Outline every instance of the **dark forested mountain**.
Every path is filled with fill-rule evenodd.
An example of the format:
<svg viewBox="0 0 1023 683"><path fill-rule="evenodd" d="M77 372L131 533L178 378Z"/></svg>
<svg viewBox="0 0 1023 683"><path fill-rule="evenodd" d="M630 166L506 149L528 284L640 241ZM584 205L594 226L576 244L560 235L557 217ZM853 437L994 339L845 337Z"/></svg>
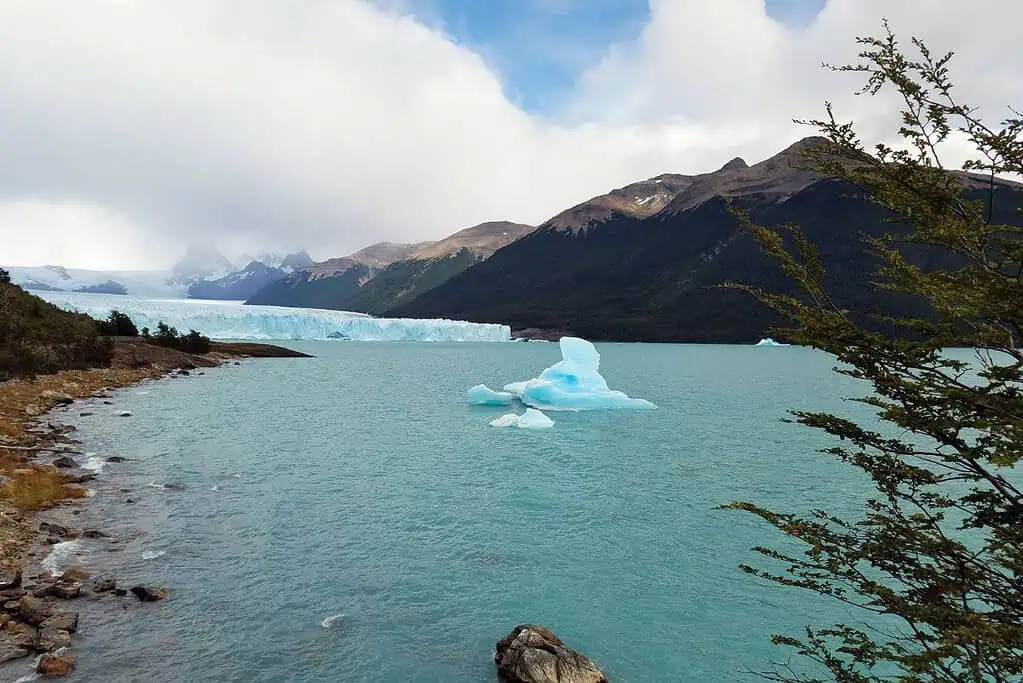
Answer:
<svg viewBox="0 0 1023 683"><path fill-rule="evenodd" d="M752 342L762 337L778 320L771 311L747 294L716 286L731 281L753 284L770 291L792 291L791 283L730 214L725 197L750 210L755 221L767 225L798 224L819 248L831 291L839 304L879 313L912 312L918 304L878 291L868 284L877 262L867 251L862 238L900 229L883 209L867 201L855 187L804 170L797 153L818 142L811 137L752 167L737 159L715 173L698 176L673 176L672 194L653 215L636 215L605 199L601 210L570 210L437 287L386 311L388 315L455 318L484 322L506 322L519 331L527 328L570 333L594 339L711 342ZM1023 193L1018 185L1000 182L994 194L995 221L1019 221L1013 211L1023 205ZM906 250L909 258L926 268L955 266L946 254L918 247ZM988 198L979 181L963 174L963 185L973 198ZM625 204L634 207L642 195Z"/></svg>

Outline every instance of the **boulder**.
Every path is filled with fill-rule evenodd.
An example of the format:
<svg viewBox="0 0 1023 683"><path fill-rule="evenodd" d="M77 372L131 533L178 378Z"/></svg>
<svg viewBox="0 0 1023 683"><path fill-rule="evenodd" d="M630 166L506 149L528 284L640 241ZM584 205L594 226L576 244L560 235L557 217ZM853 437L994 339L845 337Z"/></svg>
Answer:
<svg viewBox="0 0 1023 683"><path fill-rule="evenodd" d="M31 625L19 622L12 621L7 624L7 633L9 642L19 647L32 649L37 637L37 629Z"/></svg>
<svg viewBox="0 0 1023 683"><path fill-rule="evenodd" d="M70 633L76 632L79 618L79 614L76 612L72 613L63 613L52 616L42 622L40 626L45 629L54 629L66 631Z"/></svg>
<svg viewBox="0 0 1023 683"><path fill-rule="evenodd" d="M36 671L43 676L66 676L75 669L76 664L76 660L75 656L68 654L59 655L45 654L40 659Z"/></svg>
<svg viewBox="0 0 1023 683"><path fill-rule="evenodd" d="M60 525L46 522L40 522L39 529L40 532L63 537L70 535L71 530Z"/></svg>
<svg viewBox="0 0 1023 683"><path fill-rule="evenodd" d="M51 390L48 390L41 392L40 397L45 400L55 404L64 405L68 405L74 402L74 398L68 394Z"/></svg>
<svg viewBox="0 0 1023 683"><path fill-rule="evenodd" d="M7 569L0 570L0 591L4 591L18 588L21 586L22 576L21 568L9 568Z"/></svg>
<svg viewBox="0 0 1023 683"><path fill-rule="evenodd" d="M35 417L43 414L44 410L43 408L35 404L31 404L26 406L24 410L27 417Z"/></svg>
<svg viewBox="0 0 1023 683"><path fill-rule="evenodd" d="M92 528L83 530L82 537L92 539L102 538L106 538L108 535L98 529L90 529Z"/></svg>
<svg viewBox="0 0 1023 683"><path fill-rule="evenodd" d="M35 650L39 652L53 652L70 646L72 641L71 635L68 631L52 628L42 628L39 632L34 645Z"/></svg>
<svg viewBox="0 0 1023 683"><path fill-rule="evenodd" d="M54 584L51 593L54 596L61 599L70 600L80 597L82 588L82 584L76 581L69 583L60 583Z"/></svg>
<svg viewBox="0 0 1023 683"><path fill-rule="evenodd" d="M511 633L498 641L494 656L499 680L505 683L608 683L608 679L590 659L566 646L553 632L543 626L529 625L519 625L514 628Z"/></svg>
<svg viewBox="0 0 1023 683"><path fill-rule="evenodd" d="M106 462L113 463L122 463L127 461L128 459L124 457L120 456L111 456L106 459Z"/></svg>
<svg viewBox="0 0 1023 683"><path fill-rule="evenodd" d="M18 602L19 610L22 617L30 624L39 624L54 615L51 607L41 600L33 596L27 595L21 598Z"/></svg>
<svg viewBox="0 0 1023 683"><path fill-rule="evenodd" d="M136 596L141 602L153 602L162 600L168 597L170 593L169 589L162 587L138 585L131 588L130 592Z"/></svg>
<svg viewBox="0 0 1023 683"><path fill-rule="evenodd" d="M95 472L86 472L78 475L69 475L65 478L68 483L79 484L83 484L94 480L98 477Z"/></svg>
<svg viewBox="0 0 1023 683"><path fill-rule="evenodd" d="M84 411L80 413L80 417L87 417L92 416L95 414L92 412Z"/></svg>
<svg viewBox="0 0 1023 683"><path fill-rule="evenodd" d="M94 578L91 587L94 593L103 593L113 591L116 589L116 581L111 577L101 577Z"/></svg>
<svg viewBox="0 0 1023 683"><path fill-rule="evenodd" d="M0 664L16 659L26 657L32 652L29 648L23 647L15 642L7 631L0 631Z"/></svg>
<svg viewBox="0 0 1023 683"><path fill-rule="evenodd" d="M53 461L53 465L59 468L77 468L79 465L75 460L67 456L61 456Z"/></svg>

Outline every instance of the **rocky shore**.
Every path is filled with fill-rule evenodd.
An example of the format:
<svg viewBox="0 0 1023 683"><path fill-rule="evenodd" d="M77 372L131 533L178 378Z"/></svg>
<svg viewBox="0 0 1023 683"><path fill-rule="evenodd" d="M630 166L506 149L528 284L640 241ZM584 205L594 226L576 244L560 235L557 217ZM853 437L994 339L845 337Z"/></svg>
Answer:
<svg viewBox="0 0 1023 683"><path fill-rule="evenodd" d="M145 603L161 601L170 595L169 588L145 585L119 586L114 576L95 576L76 568L62 570L46 563L54 548L81 538L105 538L103 530L77 527L73 523L89 493L84 485L97 475L82 469L72 426L54 423L47 417L51 410L83 399L113 405L112 390L164 376L184 378L222 364L235 363L242 358L301 357L305 354L273 345L214 343L209 354L195 355L153 345L137 339L117 339L111 367L11 381L0 385L0 600L0 664L37 654L36 672L43 676L63 676L75 669L76 659L70 652L78 626L79 612L74 607L77 600L117 600ZM117 462L125 458L111 454L106 461Z"/></svg>

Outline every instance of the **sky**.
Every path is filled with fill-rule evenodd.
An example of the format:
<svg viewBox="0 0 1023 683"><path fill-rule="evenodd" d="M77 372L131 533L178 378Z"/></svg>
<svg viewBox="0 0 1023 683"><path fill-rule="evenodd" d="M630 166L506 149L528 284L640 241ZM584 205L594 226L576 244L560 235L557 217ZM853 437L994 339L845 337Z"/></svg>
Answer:
<svg viewBox="0 0 1023 683"><path fill-rule="evenodd" d="M977 21L977 4L954 0L514 0L0 0L0 263L108 269L164 269L178 259L189 244L213 245L232 257L244 252L309 250L315 259L344 255L376 241L408 242L435 239L486 220L537 223L591 196L656 174L710 172L737 155L753 163L814 132L791 121L821 116L826 99L871 142L892 140L898 126L896 102L853 95L862 82L856 75L826 72L821 63L848 63L857 53L856 36L878 34L885 16L900 37L920 36L936 51L956 50L951 72L959 94L994 122L1009 114L1008 105L1023 106L1023 42L1014 34L1023 20L1023 2L984 0L991 21ZM966 158L964 146L953 143L949 158Z"/></svg>

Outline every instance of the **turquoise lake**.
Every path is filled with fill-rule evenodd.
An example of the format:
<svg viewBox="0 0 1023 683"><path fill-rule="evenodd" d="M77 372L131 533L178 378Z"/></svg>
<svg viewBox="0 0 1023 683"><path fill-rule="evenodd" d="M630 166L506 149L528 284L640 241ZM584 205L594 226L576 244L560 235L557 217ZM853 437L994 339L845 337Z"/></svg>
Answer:
<svg viewBox="0 0 1023 683"><path fill-rule="evenodd" d="M840 397L863 393L852 381L834 374L830 357L806 349L683 345L598 345L609 386L657 403L659 410L549 414L557 424L547 431L501 430L487 424L506 409L468 407L464 392L478 382L496 386L533 377L560 358L557 344L443 344L324 342L292 344L316 358L255 360L116 392L114 404L72 409L64 419L79 426L83 451L131 460L105 466L80 519L112 534L80 548L79 564L116 575L122 584L139 581L171 586L172 599L158 604L83 603L76 681L236 681L477 683L496 680L492 659L495 642L518 623L542 623L601 665L614 683L743 681L788 653L769 644L771 632L798 633L807 623L826 625L845 616L833 603L745 576L736 565L758 560L749 547L782 543L779 535L750 516L716 508L742 498L791 512L823 507L840 514L858 510L870 487L855 471L814 452L827 442L820 433L780 421L788 408L850 410ZM185 485L179 492L153 486L171 482Z"/></svg>

